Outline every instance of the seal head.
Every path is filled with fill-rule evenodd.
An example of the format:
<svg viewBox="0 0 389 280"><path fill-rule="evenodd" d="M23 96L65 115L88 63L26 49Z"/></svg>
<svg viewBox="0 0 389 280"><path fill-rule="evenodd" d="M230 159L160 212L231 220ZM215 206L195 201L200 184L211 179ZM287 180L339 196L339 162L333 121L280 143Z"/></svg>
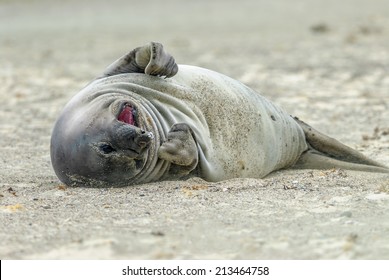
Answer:
<svg viewBox="0 0 389 280"><path fill-rule="evenodd" d="M141 176L142 172L147 166L148 156L153 147L154 133L145 120L147 116L139 103L129 98L122 100L101 96L82 106L72 106L72 101L65 109L54 128L51 144L51 152L53 167L58 177L65 183L69 185L113 185L117 186L124 185L134 181L137 176Z"/></svg>

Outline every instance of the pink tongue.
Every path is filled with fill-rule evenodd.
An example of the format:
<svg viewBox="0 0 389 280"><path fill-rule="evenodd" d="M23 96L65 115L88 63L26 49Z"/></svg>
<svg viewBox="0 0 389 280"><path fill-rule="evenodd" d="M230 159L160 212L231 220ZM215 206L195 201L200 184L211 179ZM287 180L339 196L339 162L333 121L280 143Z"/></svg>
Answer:
<svg viewBox="0 0 389 280"><path fill-rule="evenodd" d="M133 125L135 124L135 122L133 114L133 108L130 106L126 106L120 114L119 113L118 120L128 124Z"/></svg>

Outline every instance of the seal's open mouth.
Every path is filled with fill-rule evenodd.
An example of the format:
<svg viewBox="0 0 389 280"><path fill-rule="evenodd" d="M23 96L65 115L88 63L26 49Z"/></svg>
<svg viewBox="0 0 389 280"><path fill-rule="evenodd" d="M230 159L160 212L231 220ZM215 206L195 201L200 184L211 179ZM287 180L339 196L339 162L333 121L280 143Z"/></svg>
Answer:
<svg viewBox="0 0 389 280"><path fill-rule="evenodd" d="M133 106L129 104L125 104L122 110L118 116L118 120L125 123L135 126L137 126L136 117L136 110Z"/></svg>

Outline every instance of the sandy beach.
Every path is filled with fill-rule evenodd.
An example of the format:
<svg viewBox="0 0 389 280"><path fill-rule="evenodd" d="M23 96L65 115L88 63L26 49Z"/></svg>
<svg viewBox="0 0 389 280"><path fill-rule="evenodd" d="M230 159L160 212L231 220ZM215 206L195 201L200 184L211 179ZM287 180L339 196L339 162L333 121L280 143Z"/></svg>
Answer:
<svg viewBox="0 0 389 280"><path fill-rule="evenodd" d="M226 0L205 1L153 0L148 1L0 0L0 259L389 259L389 175L341 170L284 170L275 172L263 179L236 179L214 183L195 178L185 181L170 181L119 188L75 188L64 186L57 178L51 166L49 148L51 133L55 120L67 101L112 62L127 51L151 41L161 42L180 64L196 65L220 72L245 83L288 111L323 132L389 167L389 0L302 1Z"/></svg>

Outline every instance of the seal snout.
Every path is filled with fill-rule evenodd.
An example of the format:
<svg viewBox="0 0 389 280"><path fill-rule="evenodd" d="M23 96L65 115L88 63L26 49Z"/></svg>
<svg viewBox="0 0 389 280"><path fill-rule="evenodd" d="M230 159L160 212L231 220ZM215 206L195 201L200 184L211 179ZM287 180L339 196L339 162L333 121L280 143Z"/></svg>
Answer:
<svg viewBox="0 0 389 280"><path fill-rule="evenodd" d="M131 157L136 158L143 157L145 151L149 148L151 143L154 138L153 132L149 132L142 129L141 128L126 124L122 124L114 130L115 132L112 138L115 139L113 144L120 150Z"/></svg>
<svg viewBox="0 0 389 280"><path fill-rule="evenodd" d="M123 151L126 154L132 157L136 158L143 157L144 153L148 148L154 137L153 133L145 130L141 128L142 121L139 119L137 107L132 102L127 101L123 102L118 111L116 117L117 121L114 127L113 139L115 139L114 143L118 149Z"/></svg>
<svg viewBox="0 0 389 280"><path fill-rule="evenodd" d="M137 132L134 140L135 144L136 144L142 149L146 148L151 142L154 137L152 133L153 132L147 132L143 130L139 130L141 131Z"/></svg>

